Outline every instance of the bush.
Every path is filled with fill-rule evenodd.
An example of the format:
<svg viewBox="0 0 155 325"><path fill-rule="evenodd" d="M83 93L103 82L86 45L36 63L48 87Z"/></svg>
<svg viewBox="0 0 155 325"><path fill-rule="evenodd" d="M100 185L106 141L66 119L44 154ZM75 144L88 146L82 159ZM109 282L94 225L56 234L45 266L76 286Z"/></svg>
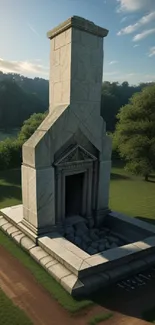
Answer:
<svg viewBox="0 0 155 325"><path fill-rule="evenodd" d="M3 140L5 141L0 142L0 169L2 170L6 169L19 167L21 165L22 157L22 147L20 142L18 139L14 140L7 138L9 139Z"/></svg>
<svg viewBox="0 0 155 325"><path fill-rule="evenodd" d="M32 115L29 119L24 122L23 127L22 127L20 132L18 138L22 143L22 144L30 138L30 137L36 130L45 118L47 114L46 112L44 113L40 113L36 114L36 113Z"/></svg>
<svg viewBox="0 0 155 325"><path fill-rule="evenodd" d="M44 119L46 117L47 113L39 113L37 114L33 114L29 119L25 121L23 126L17 138L15 139L8 138L3 141L0 142L0 168L1 170L14 168L18 168L21 166L22 160L22 146L27 139L32 135L39 126Z"/></svg>

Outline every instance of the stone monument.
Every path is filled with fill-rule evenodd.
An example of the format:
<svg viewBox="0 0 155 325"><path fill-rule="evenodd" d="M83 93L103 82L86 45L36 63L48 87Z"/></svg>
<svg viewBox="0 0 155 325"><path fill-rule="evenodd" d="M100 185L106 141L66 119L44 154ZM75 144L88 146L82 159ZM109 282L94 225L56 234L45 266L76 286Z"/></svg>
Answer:
<svg viewBox="0 0 155 325"><path fill-rule="evenodd" d="M84 19L74 16L47 34L50 41L51 50L50 57L50 81L49 85L50 99L49 114L37 130L27 142L23 146L22 183L23 205L23 214L24 218L22 222L24 225L38 235L52 231L53 226L62 224L66 218L79 215L85 218L94 218L95 223L100 223L108 211L109 187L111 164L111 139L106 134L106 129L104 121L100 114L103 61L103 38L107 36L108 31Z"/></svg>
<svg viewBox="0 0 155 325"><path fill-rule="evenodd" d="M108 31L82 18L74 16L48 33L51 45L50 64L50 81L49 85L50 95L49 113L43 122L32 136L23 146L22 183L22 190L23 204L0 210L0 229L9 235L23 248L72 295L77 295L90 292L144 269L155 263L155 226L140 221L109 210L109 189L111 162L111 140L106 134L105 122L100 115L100 109L103 63L103 39L107 36Z"/></svg>

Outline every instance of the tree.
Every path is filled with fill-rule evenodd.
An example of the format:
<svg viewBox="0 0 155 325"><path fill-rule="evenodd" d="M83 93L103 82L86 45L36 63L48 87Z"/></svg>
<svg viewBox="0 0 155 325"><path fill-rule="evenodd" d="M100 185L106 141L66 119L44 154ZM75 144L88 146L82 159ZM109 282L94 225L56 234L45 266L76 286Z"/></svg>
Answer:
<svg viewBox="0 0 155 325"><path fill-rule="evenodd" d="M126 169L130 171L135 174L138 174L144 176L145 180L148 181L148 177L155 167L155 85L151 85L153 86L146 87L139 93L133 95L130 100L128 104L121 108L120 112L117 116L118 122L116 126L115 137L117 140L118 149L122 158L125 158L126 162Z"/></svg>
<svg viewBox="0 0 155 325"><path fill-rule="evenodd" d="M29 119L25 121L18 136L18 139L21 143L22 144L27 140L30 138L30 137L36 130L45 118L47 114L47 112L43 113L40 113L36 114L36 113L32 115Z"/></svg>
<svg viewBox="0 0 155 325"><path fill-rule="evenodd" d="M17 138L13 139L9 138L4 140L5 141L0 141L0 169L5 169L16 168L20 166L22 162L22 146L25 141L34 133L44 119L46 117L47 113L37 113L39 114L34 114L26 121L25 121L23 126Z"/></svg>
<svg viewBox="0 0 155 325"><path fill-rule="evenodd" d="M118 99L115 95L112 94L107 92L108 91L103 90L102 92L101 103L101 115L105 121L106 123L106 127L107 131L114 131L116 122L116 116L119 110L120 106Z"/></svg>

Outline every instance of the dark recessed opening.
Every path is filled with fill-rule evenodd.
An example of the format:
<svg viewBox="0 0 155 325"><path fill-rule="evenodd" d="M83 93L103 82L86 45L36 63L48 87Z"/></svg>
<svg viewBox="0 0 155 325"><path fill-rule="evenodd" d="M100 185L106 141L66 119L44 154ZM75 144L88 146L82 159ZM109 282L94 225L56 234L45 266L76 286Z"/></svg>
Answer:
<svg viewBox="0 0 155 325"><path fill-rule="evenodd" d="M82 213L82 203L83 185L84 173L78 173L80 174L69 175L71 176L66 176L66 182L65 187L66 185L65 192L65 213L66 217L76 215L81 215Z"/></svg>

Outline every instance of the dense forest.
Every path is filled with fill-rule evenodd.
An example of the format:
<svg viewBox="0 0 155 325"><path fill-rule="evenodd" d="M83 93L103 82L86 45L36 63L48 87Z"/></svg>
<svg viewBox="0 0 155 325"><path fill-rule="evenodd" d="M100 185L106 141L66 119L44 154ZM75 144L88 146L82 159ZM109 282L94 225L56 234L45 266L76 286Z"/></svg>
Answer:
<svg viewBox="0 0 155 325"><path fill-rule="evenodd" d="M34 113L44 112L48 110L49 82L41 78L35 78L33 79L22 76L18 74L9 73L7 74L0 72L0 128L5 130L13 128L18 128L22 126L23 122L27 119ZM111 82L105 81L102 86L101 113L107 124L107 131L113 132L115 128L116 120L116 116L122 106L126 105L133 94L140 91L149 84L142 83L137 86L131 86L125 81L120 84L117 82Z"/></svg>
<svg viewBox="0 0 155 325"><path fill-rule="evenodd" d="M18 128L22 126L24 121L30 117L34 113L45 112L48 108L48 81L43 79L37 78L32 79L15 74L4 74L0 71L0 128L5 130L14 128Z"/></svg>

